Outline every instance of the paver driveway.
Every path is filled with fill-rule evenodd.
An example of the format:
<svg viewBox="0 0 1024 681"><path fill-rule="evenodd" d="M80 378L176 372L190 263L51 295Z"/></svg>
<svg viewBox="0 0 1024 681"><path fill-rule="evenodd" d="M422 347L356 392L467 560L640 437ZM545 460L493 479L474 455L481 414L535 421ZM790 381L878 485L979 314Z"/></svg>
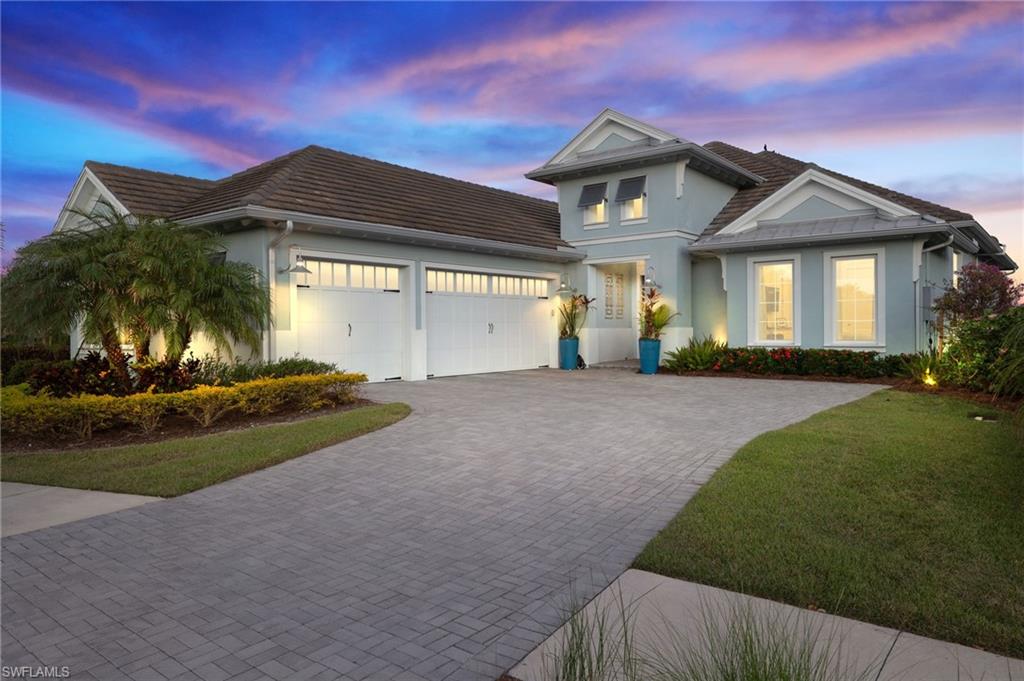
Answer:
<svg viewBox="0 0 1024 681"><path fill-rule="evenodd" d="M3 664L68 665L74 678L121 679L495 679L555 629L571 593L583 600L610 582L735 449L755 435L872 392L874 386L717 378L646 377L615 369L567 373L543 370L368 387L371 398L409 402L415 410L405 421L376 433L183 497L8 538L3 541Z"/></svg>

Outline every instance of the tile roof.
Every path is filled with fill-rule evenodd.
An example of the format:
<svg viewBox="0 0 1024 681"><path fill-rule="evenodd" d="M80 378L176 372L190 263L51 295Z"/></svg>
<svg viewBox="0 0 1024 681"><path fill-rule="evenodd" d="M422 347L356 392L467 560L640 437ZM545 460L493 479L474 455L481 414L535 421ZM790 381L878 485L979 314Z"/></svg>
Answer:
<svg viewBox="0 0 1024 681"><path fill-rule="evenodd" d="M211 181L89 161L87 165L132 213L182 219L250 205L385 225L403 227L553 249L567 245L560 239L560 223L557 203L311 145L216 181Z"/></svg>
<svg viewBox="0 0 1024 681"><path fill-rule="evenodd" d="M234 207L253 205L325 216L549 248L563 247L557 203L312 145L220 180L203 195L176 213L174 217L190 217Z"/></svg>
<svg viewBox="0 0 1024 681"><path fill-rule="evenodd" d="M215 183L208 180L93 161L86 161L85 165L116 197L133 214L167 218L198 197Z"/></svg>
<svg viewBox="0 0 1024 681"><path fill-rule="evenodd" d="M715 217L704 231L703 236L712 235L766 199L808 169L813 168L866 191L915 211L945 220L970 220L974 218L969 214L860 180L825 168L771 151L751 152L720 141L715 141L702 145L707 149L765 178L765 182L753 187L739 190Z"/></svg>

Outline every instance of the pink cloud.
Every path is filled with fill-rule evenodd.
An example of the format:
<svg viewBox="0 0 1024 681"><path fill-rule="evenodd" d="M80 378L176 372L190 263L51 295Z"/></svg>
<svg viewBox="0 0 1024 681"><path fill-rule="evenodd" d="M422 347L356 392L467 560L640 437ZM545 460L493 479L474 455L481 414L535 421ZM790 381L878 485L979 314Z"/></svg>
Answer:
<svg viewBox="0 0 1024 681"><path fill-rule="evenodd" d="M749 87L778 82L815 82L846 72L892 59L905 57L933 49L954 46L976 29L1007 20L1020 21L1024 10L1014 3L970 3L964 6L952 6L945 3L920 3L907 6L895 6L889 10L889 22L861 24L842 36L795 38L753 44L749 47L731 46L717 53L698 58L691 71L725 89L741 90Z"/></svg>

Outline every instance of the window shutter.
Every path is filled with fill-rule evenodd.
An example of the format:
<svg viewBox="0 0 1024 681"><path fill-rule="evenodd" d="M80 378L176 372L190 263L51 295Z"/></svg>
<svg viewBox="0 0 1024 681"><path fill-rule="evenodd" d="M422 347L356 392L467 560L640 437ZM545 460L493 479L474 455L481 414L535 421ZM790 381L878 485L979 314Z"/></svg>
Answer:
<svg viewBox="0 0 1024 681"><path fill-rule="evenodd" d="M646 176L624 179L619 182L615 200L616 202L620 203L639 198L644 194Z"/></svg>
<svg viewBox="0 0 1024 681"><path fill-rule="evenodd" d="M578 207L582 208L602 203L605 199L606 195L607 183L598 183L584 186L579 200Z"/></svg>

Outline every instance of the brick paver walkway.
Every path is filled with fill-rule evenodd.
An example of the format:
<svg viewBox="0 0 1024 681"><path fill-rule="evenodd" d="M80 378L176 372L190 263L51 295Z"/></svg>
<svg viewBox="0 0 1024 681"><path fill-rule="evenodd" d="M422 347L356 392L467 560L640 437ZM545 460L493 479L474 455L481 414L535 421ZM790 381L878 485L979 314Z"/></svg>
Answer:
<svg viewBox="0 0 1024 681"><path fill-rule="evenodd" d="M69 665L74 679L430 679L495 679L556 629L571 598L585 600L612 581L721 463L752 436L870 393L875 386L717 378L647 377L612 369L574 373L541 370L367 387L369 397L412 403L415 413L395 426L284 464L166 502L152 504L4 539L2 547L3 665Z"/></svg>

